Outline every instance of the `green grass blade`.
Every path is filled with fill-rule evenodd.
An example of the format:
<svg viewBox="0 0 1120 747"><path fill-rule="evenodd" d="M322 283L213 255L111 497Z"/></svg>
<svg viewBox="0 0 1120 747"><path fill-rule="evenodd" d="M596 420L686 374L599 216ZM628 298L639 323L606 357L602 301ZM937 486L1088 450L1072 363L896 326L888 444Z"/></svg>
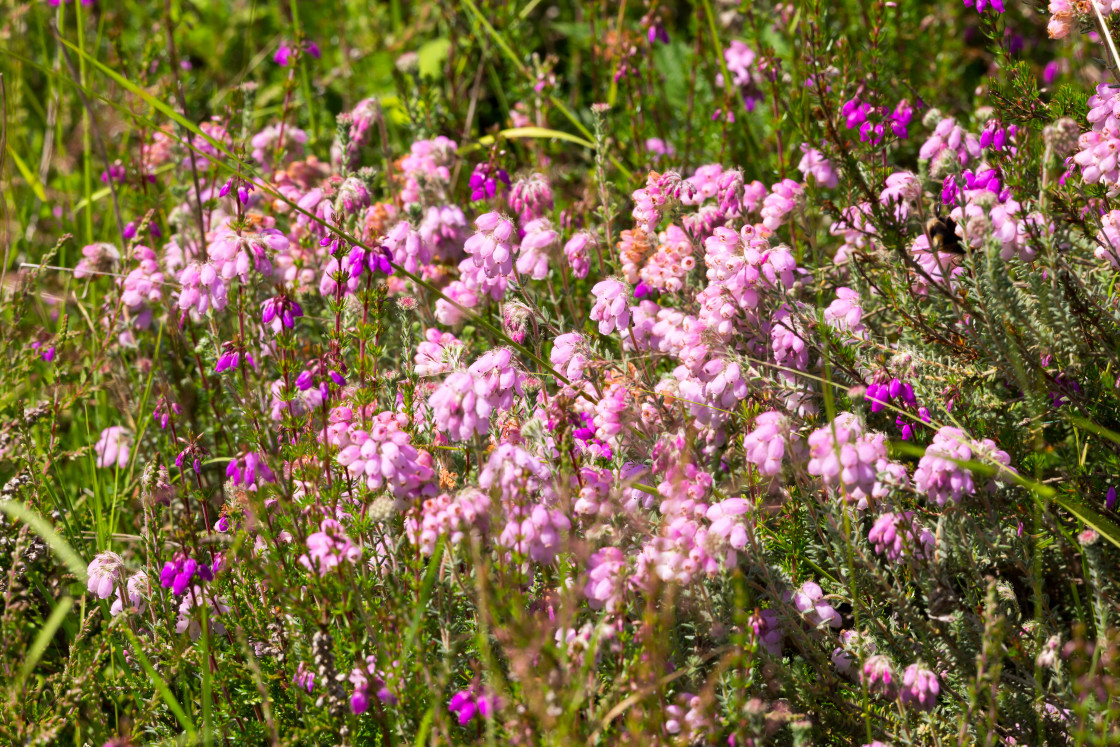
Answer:
<svg viewBox="0 0 1120 747"><path fill-rule="evenodd" d="M58 629L69 613L73 604L73 597L66 596L62 598L52 611L27 653L17 681L17 690L22 689L23 684L32 672Z"/></svg>
<svg viewBox="0 0 1120 747"><path fill-rule="evenodd" d="M80 582L85 582L87 577L86 569L87 564L63 537L59 535L52 525L32 510L15 499L0 502L0 510L8 515L25 523L37 534L42 538Z"/></svg>

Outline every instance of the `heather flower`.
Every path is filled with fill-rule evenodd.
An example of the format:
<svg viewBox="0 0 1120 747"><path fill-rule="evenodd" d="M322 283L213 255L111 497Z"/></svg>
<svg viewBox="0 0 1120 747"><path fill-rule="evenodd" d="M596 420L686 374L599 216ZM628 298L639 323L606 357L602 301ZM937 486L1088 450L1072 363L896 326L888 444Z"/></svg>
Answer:
<svg viewBox="0 0 1120 747"><path fill-rule="evenodd" d="M821 152L804 143L800 147L804 154L797 167L806 179L810 174L819 185L828 188L835 188L838 184L838 178L833 166Z"/></svg>
<svg viewBox="0 0 1120 747"><path fill-rule="evenodd" d="M950 502L959 503L964 496L974 494L976 489L971 471L957 462L986 461L999 465L1009 465L1010 459L1006 452L1001 451L988 439L981 441L971 440L960 429L950 426L943 426L935 435L933 441L927 448L914 473L914 487L940 506Z"/></svg>
<svg viewBox="0 0 1120 747"><path fill-rule="evenodd" d="M275 482L275 477L260 454L253 452L249 452L243 456L231 460L226 471L227 478L233 482L247 489L254 490L261 484Z"/></svg>
<svg viewBox="0 0 1120 747"><path fill-rule="evenodd" d="M583 335L574 332L560 335L555 339L550 356L550 360L553 366L560 370L569 381L575 381L582 378L584 369L589 359L587 346Z"/></svg>
<svg viewBox="0 0 1120 747"><path fill-rule="evenodd" d="M826 623L833 628L840 628L842 624L841 616L824 598L824 593L820 586L811 581L807 581L792 595L792 601L794 605L812 627L819 627Z"/></svg>
<svg viewBox="0 0 1120 747"><path fill-rule="evenodd" d="M974 134L966 132L953 118L945 118L938 123L931 135L922 146L919 152L919 159L936 163L944 152L954 153L961 166L967 164L970 159L977 159L981 157L981 147L980 142Z"/></svg>
<svg viewBox="0 0 1120 747"><path fill-rule="evenodd" d="M780 657L784 635L778 614L774 610L768 609L758 610L750 619L751 629L755 638L759 643L771 656Z"/></svg>
<svg viewBox="0 0 1120 747"><path fill-rule="evenodd" d="M471 257L475 266L482 268L488 278L511 275L513 269L513 263L515 250L510 241L514 233L513 223L494 211L482 215L474 221L478 231L465 242L464 249Z"/></svg>
<svg viewBox="0 0 1120 747"><path fill-rule="evenodd" d="M535 220L543 218L548 210L553 209L553 197L551 189L546 177L539 173L533 173L529 177L521 179L514 183L510 192L509 199L510 208L518 214L519 221L528 233L527 224Z"/></svg>
<svg viewBox="0 0 1120 747"><path fill-rule="evenodd" d="M754 429L744 437L744 445L746 460L757 467L760 474L772 476L780 474L787 443L791 437L790 423L787 417L776 411L769 411L760 414L755 418Z"/></svg>
<svg viewBox="0 0 1120 747"><path fill-rule="evenodd" d="M771 191L763 201L761 212L763 226L771 231L775 231L784 224L790 214L795 209L804 189L802 185L790 179L785 179L772 186Z"/></svg>
<svg viewBox="0 0 1120 747"><path fill-rule="evenodd" d="M178 301L178 307L184 311L190 311L202 317L212 308L219 311L225 308L227 301L227 288L214 265L209 262L202 264L194 261L185 267L179 275L178 282L182 286Z"/></svg>
<svg viewBox="0 0 1120 747"><path fill-rule="evenodd" d="M85 246L81 249L82 257L74 268L74 277L79 279L99 274L112 272L120 258L120 253L116 247L107 243L98 243Z"/></svg>
<svg viewBox="0 0 1120 747"><path fill-rule="evenodd" d="M284 295L269 298L261 304L262 314L262 324L271 328L274 335L278 335L284 328L293 329L295 318L303 317L303 311L300 305L293 299Z"/></svg>
<svg viewBox="0 0 1120 747"><path fill-rule="evenodd" d="M630 308L628 304L629 292L625 284L618 280L609 279L598 282L591 290L597 301L592 309L590 317L593 321L597 321L600 334L606 335L616 330L627 330L630 320Z"/></svg>
<svg viewBox="0 0 1120 747"><path fill-rule="evenodd" d="M411 542L418 545L422 554L431 557L441 536L446 537L453 546L459 544L473 528L483 535L489 529L491 500L488 494L475 488L469 488L452 497L446 493L424 500L419 511L419 520L413 511L405 520L405 532Z"/></svg>
<svg viewBox="0 0 1120 747"><path fill-rule="evenodd" d="M540 280L547 278L549 270L549 253L558 243L559 236L550 223L546 218L539 218L524 224L524 235L521 241L516 267L518 273L523 276L527 276L533 279Z"/></svg>
<svg viewBox="0 0 1120 747"><path fill-rule="evenodd" d="M888 698L893 698L896 691L896 677L892 663L886 656L878 654L870 657L863 664L861 671L861 680L869 691L880 694Z"/></svg>
<svg viewBox="0 0 1120 747"><path fill-rule="evenodd" d="M121 301L133 316L133 324L138 329L146 329L151 326L152 314L151 306L159 303L162 299L162 288L164 281L164 276L159 270L156 253L148 246L138 245L134 251L133 258L139 262L139 266L131 270L126 277L117 281L122 290Z"/></svg>
<svg viewBox="0 0 1120 747"><path fill-rule="evenodd" d="M311 669L302 660L298 666L296 672L293 676L292 681L297 687L304 690L310 694L314 689L315 672Z"/></svg>
<svg viewBox="0 0 1120 747"><path fill-rule="evenodd" d="M922 194L921 184L918 177L911 172L901 171L890 174L885 181L885 186L880 195L879 202L885 207L892 208L896 219L903 221L909 217L910 211Z"/></svg>
<svg viewBox="0 0 1120 747"><path fill-rule="evenodd" d="M407 416L387 411L374 416L368 431L351 427L348 433L348 442L335 458L354 478L363 481L371 492L386 488L400 502L435 493L430 454L415 448L408 433L400 429L402 419L407 424Z"/></svg>
<svg viewBox="0 0 1120 747"><path fill-rule="evenodd" d="M558 509L551 509L542 504L537 504L529 508L514 513L508 521L497 541L498 545L509 549L538 563L547 565L554 562L563 542L563 537L571 528L571 522L565 514Z"/></svg>
<svg viewBox="0 0 1120 747"><path fill-rule="evenodd" d="M130 439L125 435L124 430L121 426L111 426L102 431L98 440L94 446L94 451L97 457L96 463L99 468L115 468L122 469L128 466L130 451Z"/></svg>
<svg viewBox="0 0 1120 747"><path fill-rule="evenodd" d="M853 413L843 412L838 414L832 423L816 430L807 438L811 456L806 470L812 475L820 476L826 486L839 488L846 501L855 503L863 509L875 491L879 466L886 463L886 448L884 435L864 435L859 421Z"/></svg>
<svg viewBox="0 0 1120 747"><path fill-rule="evenodd" d="M108 599L114 592L118 584L123 580L124 562L120 555L110 551L97 554L87 567L87 590L101 599Z"/></svg>
<svg viewBox="0 0 1120 747"><path fill-rule="evenodd" d="M177 553L172 560L165 562L160 575L161 587L171 589L172 593L177 596L184 594L191 585L196 576L202 581L213 581L213 571L210 565L198 562L182 553Z"/></svg>
<svg viewBox="0 0 1120 747"><path fill-rule="evenodd" d="M824 311L824 319L831 327L839 332L846 332L854 337L862 339L867 337L867 331L861 320L863 313L860 296L856 291L846 287L839 287L836 292L836 298Z"/></svg>
<svg viewBox="0 0 1120 747"><path fill-rule="evenodd" d="M478 478L478 486L485 491L498 487L504 505L515 507L518 502L529 496L537 497L548 503L555 501L555 494L552 484L552 473L547 464L518 446L507 442L499 445L490 455Z"/></svg>
<svg viewBox="0 0 1120 747"><path fill-rule="evenodd" d="M466 372L461 371L450 374L430 397L428 403L436 429L454 441L467 441L476 435L481 436L486 434L489 428L489 418L494 409L490 401L490 389L486 382Z"/></svg>
<svg viewBox="0 0 1120 747"><path fill-rule="evenodd" d="M356 715L360 715L369 709L370 702L370 693L374 694L383 704L394 705L398 702L398 698L391 691L385 681L383 674L377 670L375 656L371 655L366 657L364 666L356 666L351 672L348 678L355 688L350 700L351 711Z"/></svg>
<svg viewBox="0 0 1120 747"><path fill-rule="evenodd" d="M123 597L119 585L116 590L116 597L110 608L110 614L115 617L126 610L125 596L127 596L127 607L130 611L143 612L150 594L150 584L147 574L143 571L139 571L128 578L125 585L125 593Z"/></svg>
<svg viewBox="0 0 1120 747"><path fill-rule="evenodd" d="M500 706L500 702L497 697L486 688L476 681L469 688L456 693L450 700L448 708L449 712L455 714L460 725L465 727L477 714L486 719L493 717Z"/></svg>
<svg viewBox="0 0 1120 747"><path fill-rule="evenodd" d="M430 376L442 374L457 368L464 349L463 344L452 334L448 332L442 332L436 328L428 328L425 333L425 339L418 343L414 359L414 370L417 376Z"/></svg>
<svg viewBox="0 0 1120 747"><path fill-rule="evenodd" d="M479 201L492 198L496 196L500 183L505 184L507 188L511 185L508 173L503 169L495 167L489 163L480 163L474 169L469 180L472 201Z"/></svg>
<svg viewBox="0 0 1120 747"><path fill-rule="evenodd" d="M594 244L594 238L590 233L583 231L574 235L564 246L564 254L576 278L585 278L590 273L590 264L587 247Z"/></svg>
<svg viewBox="0 0 1120 747"><path fill-rule="evenodd" d="M618 612L622 605L626 581L626 559L622 551L615 547L606 547L594 553L588 560L588 579L582 591L592 609L599 610L603 609L611 613Z"/></svg>
<svg viewBox="0 0 1120 747"><path fill-rule="evenodd" d="M930 531L919 526L915 521L913 511L903 513L886 513L877 518L867 537L877 554L884 555L892 563L903 557L914 556L925 558L932 557L936 544L936 539Z"/></svg>
<svg viewBox="0 0 1120 747"><path fill-rule="evenodd" d="M1003 0L964 0L965 7L975 8L978 13L982 13L989 8L998 13L1005 13L1005 8Z"/></svg>
<svg viewBox="0 0 1120 747"><path fill-rule="evenodd" d="M940 687L937 676L931 671L918 664L911 664L904 670L899 696L903 705L913 705L921 710L931 711L935 706Z"/></svg>
<svg viewBox="0 0 1120 747"><path fill-rule="evenodd" d="M299 563L308 570L324 576L343 562L355 563L361 558L362 552L345 534L341 526L337 521L327 518L320 523L320 531L312 534L307 539L308 552L299 557Z"/></svg>
<svg viewBox="0 0 1120 747"><path fill-rule="evenodd" d="M389 261L412 274L420 274L422 270L431 260L431 249L420 232L414 229L408 221L401 221L390 230L383 241L383 253ZM392 268L386 273L379 263L376 269L390 275ZM376 268L370 266L371 272Z"/></svg>
<svg viewBox="0 0 1120 747"><path fill-rule="evenodd" d="M213 590L207 591L199 586L193 586L180 603L178 613L179 617L175 627L178 634L189 633L192 640L197 640L202 631L201 614L209 615L208 626L209 634L217 636L224 635L226 631L225 626L216 618L230 612L231 609L224 598L217 595ZM203 610L198 612L195 608Z"/></svg>

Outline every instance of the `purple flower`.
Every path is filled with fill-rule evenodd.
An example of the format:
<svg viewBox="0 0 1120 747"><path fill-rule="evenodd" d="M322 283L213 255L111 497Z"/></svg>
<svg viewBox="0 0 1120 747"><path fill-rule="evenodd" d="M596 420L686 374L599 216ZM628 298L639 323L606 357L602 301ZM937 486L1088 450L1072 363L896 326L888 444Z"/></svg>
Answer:
<svg viewBox="0 0 1120 747"><path fill-rule="evenodd" d="M285 295L271 297L261 304L262 314L262 324L270 327L274 335L278 335L283 328L294 329L294 319L303 316L302 308L296 301Z"/></svg>
<svg viewBox="0 0 1120 747"><path fill-rule="evenodd" d="M508 173L504 169L498 168L489 163L480 163L475 168L469 180L472 201L479 201L495 197L497 193L499 183L504 183L508 189L511 183Z"/></svg>
<svg viewBox="0 0 1120 747"><path fill-rule="evenodd" d="M1115 486L1110 486L1106 494L1105 505L1106 509L1111 510L1115 507L1117 500L1117 491Z"/></svg>
<svg viewBox="0 0 1120 747"><path fill-rule="evenodd" d="M226 475L232 482L248 489L255 489L259 484L275 482L275 477L261 456L255 452L248 452L244 456L231 460L226 471Z"/></svg>
<svg viewBox="0 0 1120 747"><path fill-rule="evenodd" d="M903 705L912 705L922 710L931 711L935 706L940 687L937 676L931 671L918 664L912 664L904 670L900 698Z"/></svg>
<svg viewBox="0 0 1120 747"><path fill-rule="evenodd" d="M989 7L994 11L998 13L1005 13L1005 8L1003 0L964 0L964 7L975 8L978 13L982 13Z"/></svg>

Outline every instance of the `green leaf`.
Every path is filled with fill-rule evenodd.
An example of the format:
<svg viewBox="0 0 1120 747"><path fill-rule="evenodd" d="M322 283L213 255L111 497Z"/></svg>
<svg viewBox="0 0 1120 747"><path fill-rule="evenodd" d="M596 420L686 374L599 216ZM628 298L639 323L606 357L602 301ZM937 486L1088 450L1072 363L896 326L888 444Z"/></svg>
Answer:
<svg viewBox="0 0 1120 747"><path fill-rule="evenodd" d="M419 73L422 78L441 79L443 70L443 66L449 54L451 46L450 40L445 38L439 38L430 41L421 46L418 51Z"/></svg>
<svg viewBox="0 0 1120 747"><path fill-rule="evenodd" d="M535 126L524 127L511 128L500 131L498 136L510 139L557 139L572 142L593 150L594 144L585 139L566 132ZM495 141L495 136L484 136L477 141L483 145L491 145Z"/></svg>

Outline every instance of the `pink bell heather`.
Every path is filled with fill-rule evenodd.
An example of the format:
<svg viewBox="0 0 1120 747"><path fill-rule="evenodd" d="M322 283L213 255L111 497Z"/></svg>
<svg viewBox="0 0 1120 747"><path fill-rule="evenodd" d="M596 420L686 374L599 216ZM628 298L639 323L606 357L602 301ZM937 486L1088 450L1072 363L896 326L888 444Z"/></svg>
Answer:
<svg viewBox="0 0 1120 747"><path fill-rule="evenodd" d="M560 335L556 338L550 356L550 360L553 366L560 370L567 379L574 381L581 379L588 360L589 351L583 335L574 332Z"/></svg>
<svg viewBox="0 0 1120 747"><path fill-rule="evenodd" d="M834 255L834 263L841 264L847 262L853 254L876 245L877 228L871 223L872 211L870 203L864 202L857 205L849 206L842 211L841 218L831 225L829 231L831 235L842 237L845 243Z"/></svg>
<svg viewBox="0 0 1120 747"><path fill-rule="evenodd" d="M414 370L417 376L431 376L441 374L456 368L463 351L463 343L452 334L448 332L442 332L436 328L428 328L425 333L425 340L418 343L414 359Z"/></svg>
<svg viewBox="0 0 1120 747"><path fill-rule="evenodd" d="M351 427L349 434L350 443L341 449L336 459L353 477L364 482L369 491L389 490L399 502L434 493L436 488L432 483L433 473L430 454L417 450L411 443L411 438L407 432L400 430L397 413L384 411L374 417L368 431Z"/></svg>
<svg viewBox="0 0 1120 747"><path fill-rule="evenodd" d="M984 13L986 9L990 8L997 13L1005 13L1004 0L964 0L965 7L974 8L980 13Z"/></svg>
<svg viewBox="0 0 1120 747"><path fill-rule="evenodd" d="M513 512L497 541L498 545L526 557L535 562L547 565L553 563L562 546L564 536L571 528L571 522L565 514L558 509L551 509L542 504L537 504L526 509Z"/></svg>
<svg viewBox="0 0 1120 747"><path fill-rule="evenodd" d="M739 90L748 111L752 111L761 97L759 90L760 79L757 67L755 52L743 42L738 40L733 40L724 52L724 57L728 72L731 76L731 85ZM716 85L722 88L725 84L722 73L717 73L716 80Z"/></svg>
<svg viewBox="0 0 1120 747"><path fill-rule="evenodd" d="M460 371L450 374L430 397L428 403L436 429L453 441L467 441L476 435L483 436L489 431L489 418L494 409L491 403L491 391L488 383L467 372Z"/></svg>
<svg viewBox="0 0 1120 747"><path fill-rule="evenodd" d="M444 136L438 136L434 139L417 141L410 146L410 153L399 162L404 176L405 184L401 191L400 197L406 208L410 205L426 201L429 205L434 201L447 203L446 193L451 177L451 167L458 147L457 143Z"/></svg>
<svg viewBox="0 0 1120 747"><path fill-rule="evenodd" d="M282 129L277 125L269 125L250 138L251 154L252 159L262 166L262 170L266 172L272 171L274 166L273 159L277 152L277 148L282 145L284 161L289 161L301 156L308 139L307 133L301 129L288 125ZM281 135L283 139L281 144Z"/></svg>
<svg viewBox="0 0 1120 747"><path fill-rule="evenodd" d="M838 332L847 333L854 337L862 339L867 337L867 331L861 320L863 313L859 293L847 287L839 287L836 292L837 298L824 310L824 316L826 323Z"/></svg>
<svg viewBox="0 0 1120 747"><path fill-rule="evenodd" d="M554 475L545 462L516 445L507 442L501 444L492 452L478 478L478 486L484 490L490 490L495 487L499 489L504 506L512 507L530 497L538 498L550 503L554 501L556 497L552 483Z"/></svg>
<svg viewBox="0 0 1120 747"><path fill-rule="evenodd" d="M784 635L778 614L774 610L768 609L757 610L750 618L751 629L755 638L764 650L774 657L780 657Z"/></svg>
<svg viewBox="0 0 1120 747"><path fill-rule="evenodd" d="M623 431L623 418L630 406L631 397L625 385L616 382L607 388L596 404L594 419L596 437L604 441L612 440Z"/></svg>
<svg viewBox="0 0 1120 747"><path fill-rule="evenodd" d="M814 582L807 580L792 596L792 602L811 627L819 627L826 624L835 629L841 628L842 622L841 616L824 598L824 593L820 586Z"/></svg>
<svg viewBox="0 0 1120 747"><path fill-rule="evenodd" d="M799 319L794 316L788 306L782 305L772 318L770 325L770 345L775 363L785 369L776 371L778 377L792 384L797 378L794 371L807 371L809 360L808 337Z"/></svg>
<svg viewBox="0 0 1120 747"><path fill-rule="evenodd" d="M498 192L500 183L510 187L510 179L508 174L504 169L500 168L489 162L483 162L476 165L469 180L469 186L471 190L470 198L472 202L482 201L494 198Z"/></svg>
<svg viewBox="0 0 1120 747"><path fill-rule="evenodd" d="M224 280L230 280L237 276L242 282L249 283L249 271L254 269L266 278L270 278L273 271L269 255L288 249L289 239L277 229L264 229L256 233L239 233L227 227L221 227L207 248L208 257Z"/></svg>
<svg viewBox="0 0 1120 747"><path fill-rule="evenodd" d="M919 152L919 159L935 164L944 153L953 153L961 165L967 164L970 159L979 159L982 151L979 140L974 134L966 132L953 118L945 118L938 123L931 135L922 146Z"/></svg>
<svg viewBox="0 0 1120 747"><path fill-rule="evenodd" d="M227 302L227 289L215 266L209 262L202 264L192 261L181 272L177 280L182 287L179 295L178 306L182 311L189 311L202 317L212 308L217 311L223 310Z"/></svg>
<svg viewBox="0 0 1120 747"><path fill-rule="evenodd" d="M120 259L120 253L114 245L106 243L96 243L82 247L82 257L76 265L73 273L75 278L83 278L105 273L111 273Z"/></svg>
<svg viewBox="0 0 1120 747"><path fill-rule="evenodd" d="M763 225L771 231L775 231L785 223L789 215L795 209L804 189L802 185L792 179L785 179L772 186L770 194L764 199L761 211Z"/></svg>
<svg viewBox="0 0 1120 747"><path fill-rule="evenodd" d="M886 513L877 518L867 537L877 554L885 555L889 561L895 562L904 557L914 556L922 558L931 558L934 552L936 543L934 535L928 530L919 526L915 521L913 512Z"/></svg>
<svg viewBox="0 0 1120 747"><path fill-rule="evenodd" d="M189 633L192 640L196 640L202 633L201 614L209 615L208 628L210 635L219 636L224 635L226 631L225 627L217 618L222 615L227 614L231 609L225 599L212 590L206 590L196 585L185 594L179 606L178 613L178 618L175 629L178 634Z"/></svg>
<svg viewBox="0 0 1120 747"><path fill-rule="evenodd" d="M270 297L261 304L262 316L261 321L263 325L271 329L274 335L279 335L283 329L294 329L294 319L304 316L302 307L293 299L285 295Z"/></svg>
<svg viewBox="0 0 1120 747"><path fill-rule="evenodd" d="M932 711L935 707L940 688L939 680L935 674L920 664L915 663L908 666L904 671L899 696L903 706L912 706L924 711Z"/></svg>
<svg viewBox="0 0 1120 747"><path fill-rule="evenodd" d="M529 177L517 180L512 186L509 196L509 207L518 214L519 221L528 233L527 224L535 220L543 218L553 206L553 197L551 189L546 177L539 173L533 173Z"/></svg>
<svg viewBox="0 0 1120 747"><path fill-rule="evenodd" d="M885 655L877 654L868 658L864 663L861 670L861 680L870 692L881 694L885 697L891 698L895 696L897 684L895 671L891 662Z"/></svg>
<svg viewBox="0 0 1120 747"><path fill-rule="evenodd" d="M706 548L709 554L722 560L725 566L729 568L735 566L738 561L737 553L745 549L748 541L747 526L747 515L750 509L750 504L742 498L729 498L712 505L707 509L705 516L711 523L706 536Z"/></svg>
<svg viewBox="0 0 1120 747"><path fill-rule="evenodd" d="M131 270L125 278L119 279L118 283L122 289L121 300L133 316L133 323L137 329L146 329L150 326L152 318L152 306L158 304L162 299L162 288L165 276L160 272L156 252L147 246L139 245L135 247L133 258L139 261L139 266Z"/></svg>
<svg viewBox="0 0 1120 747"><path fill-rule="evenodd" d="M663 292L680 292L684 286L684 278L696 267L696 260L693 256L694 247L688 235L680 228L671 224L659 236L659 245L655 252L646 261L639 271L639 276L643 284ZM635 295L639 294L636 288Z"/></svg>
<svg viewBox="0 0 1120 747"><path fill-rule="evenodd" d="M401 221L392 228L383 240L382 244L388 251L392 262L411 274L420 274L422 267L428 264L431 260L431 251L421 234L407 221Z"/></svg>
<svg viewBox="0 0 1120 747"><path fill-rule="evenodd" d="M605 515L609 513L611 508L609 500L611 490L614 485L614 477L610 469L599 469L592 467L581 467L579 475L580 485L577 498L572 509L575 514L585 516Z"/></svg>
<svg viewBox="0 0 1120 747"><path fill-rule="evenodd" d="M564 246L564 254L576 278L585 278L590 273L590 264L587 247L594 244L594 239L592 235L584 230L573 236Z"/></svg>
<svg viewBox="0 0 1120 747"><path fill-rule="evenodd" d="M861 508L865 506L875 490L880 464L885 464L887 456L885 438L882 434L864 435L857 417L848 411L838 414L832 423L814 431L807 439L811 457L806 470L812 475L820 476L825 485L839 489L845 501L856 503Z"/></svg>
<svg viewBox="0 0 1120 747"><path fill-rule="evenodd" d="M817 184L826 188L835 188L838 184L838 177L832 164L821 152L813 148L806 143L802 143L801 148L803 156L798 165L798 169L806 180L811 174Z"/></svg>
<svg viewBox="0 0 1120 747"><path fill-rule="evenodd" d="M370 703L370 694L374 695L383 703L387 705L395 705L399 700L391 691L385 681L385 676L377 668L375 655L366 656L364 663L359 659L358 665L353 668L348 678L355 689L350 701L351 710L353 714L360 715L368 710Z"/></svg>
<svg viewBox="0 0 1120 747"><path fill-rule="evenodd" d="M118 585L124 578L124 562L119 554L109 551L97 554L87 567L87 590L101 599L106 599L112 596Z"/></svg>
<svg viewBox="0 0 1120 747"><path fill-rule="evenodd" d="M510 241L515 232L512 222L495 212L489 212L478 217L475 222L477 230L465 243L464 249L471 257L475 266L482 268L487 277L509 276L512 272L515 250Z"/></svg>
<svg viewBox="0 0 1120 747"><path fill-rule="evenodd" d="M1102 229L1097 235L1098 246L1096 246L1094 251L1097 259L1107 261L1113 269L1120 269L1120 210L1114 210L1101 217Z"/></svg>
<svg viewBox="0 0 1120 747"><path fill-rule="evenodd" d="M1009 456L988 439L980 441L969 439L963 431L951 426L944 426L935 435L933 441L927 448L914 473L914 487L940 506L950 502L959 503L965 495L973 495L976 489L972 474L967 468L956 463L962 461L981 461L1006 467L1010 462Z"/></svg>
<svg viewBox="0 0 1120 747"><path fill-rule="evenodd" d="M590 318L598 323L599 334L607 335L616 330L627 330L631 315L628 303L629 291L624 283L615 279L608 279L598 282L591 291L597 300L591 311Z"/></svg>
<svg viewBox="0 0 1120 747"><path fill-rule="evenodd" d="M615 547L605 547L591 555L588 561L588 580L583 589L583 593L587 600L590 608L596 610L605 610L610 613L618 612L622 608L626 582L626 573L627 561L622 551Z"/></svg>
<svg viewBox="0 0 1120 747"><path fill-rule="evenodd" d="M1081 167L1083 180L1088 183L1102 183L1106 185L1120 185L1120 168L1117 164L1120 153L1120 90L1107 83L1097 85L1096 93L1089 98L1087 119L1091 126L1091 130L1080 135L1078 143L1080 151L1073 156L1074 162Z"/></svg>
<svg viewBox="0 0 1120 747"><path fill-rule="evenodd" d="M518 274L537 280L542 280L548 277L549 267L549 255L559 242L559 234L553 229L550 221L546 218L537 218L524 225L524 236L521 241L516 267Z"/></svg>
<svg viewBox="0 0 1120 747"><path fill-rule="evenodd" d="M522 384L526 377L514 364L512 351L508 348L499 348L485 353L469 367L468 372L485 386L486 394L494 410L508 410L513 407L514 397L523 395Z"/></svg>
<svg viewBox="0 0 1120 747"><path fill-rule="evenodd" d="M462 249L468 230L467 220L461 208L454 205L441 205L428 207L418 229L424 242L429 248L433 259L450 262L459 261Z"/></svg>
<svg viewBox="0 0 1120 747"><path fill-rule="evenodd" d="M879 202L885 207L892 209L897 220L904 221L909 217L910 211L921 196L922 192L921 183L917 175L907 171L901 171L890 174L885 181L885 187L880 194Z"/></svg>
<svg viewBox="0 0 1120 747"><path fill-rule="evenodd" d="M125 596L121 592L119 585L116 589L116 597L110 608L110 615L115 616L120 615L127 610L142 613L145 608L151 592L148 576L144 571L139 571L128 578L125 585ZM127 595L127 606L125 601Z"/></svg>
<svg viewBox="0 0 1120 747"><path fill-rule="evenodd" d="M769 411L760 414L755 418L754 429L744 437L744 445L746 460L757 467L760 474L771 476L780 474L787 443L791 437L791 426L788 418L780 412Z"/></svg>
<svg viewBox="0 0 1120 747"><path fill-rule="evenodd" d="M457 545L473 529L484 535L489 528L491 500L488 494L475 488L468 488L454 497L444 494L425 500L421 506L418 520L412 511L405 521L406 535L413 544L419 545L422 554L431 557L441 536L447 539L453 545Z"/></svg>
<svg viewBox="0 0 1120 747"><path fill-rule="evenodd" d="M480 304L480 294L477 289L462 281L455 280L443 288L442 292L445 296L456 304L467 309L472 309ZM442 324L449 325L457 325L469 316L467 314L444 298L438 298L436 302L434 313L436 320Z"/></svg>
<svg viewBox="0 0 1120 747"><path fill-rule="evenodd" d="M299 689L305 690L309 694L313 691L315 678L315 672L308 667L305 662L301 661L298 666L296 672L293 676L292 681Z"/></svg>
<svg viewBox="0 0 1120 747"><path fill-rule="evenodd" d="M94 446L94 451L97 457L96 463L99 468L117 468L122 469L127 467L130 454L130 439L125 435L124 430L121 426L111 426L102 431L98 440Z"/></svg>
<svg viewBox="0 0 1120 747"><path fill-rule="evenodd" d="M307 541L308 552L300 556L298 560L307 570L323 576L329 573L343 562L356 563L361 559L362 551L345 534L340 523L330 518L321 520L320 531L308 536Z"/></svg>
<svg viewBox="0 0 1120 747"><path fill-rule="evenodd" d="M713 729L712 719L705 711L704 702L701 697L689 692L685 692L677 694L676 703L668 705L665 709L666 718L663 729L669 734L687 744L693 744L702 743L709 738Z"/></svg>

